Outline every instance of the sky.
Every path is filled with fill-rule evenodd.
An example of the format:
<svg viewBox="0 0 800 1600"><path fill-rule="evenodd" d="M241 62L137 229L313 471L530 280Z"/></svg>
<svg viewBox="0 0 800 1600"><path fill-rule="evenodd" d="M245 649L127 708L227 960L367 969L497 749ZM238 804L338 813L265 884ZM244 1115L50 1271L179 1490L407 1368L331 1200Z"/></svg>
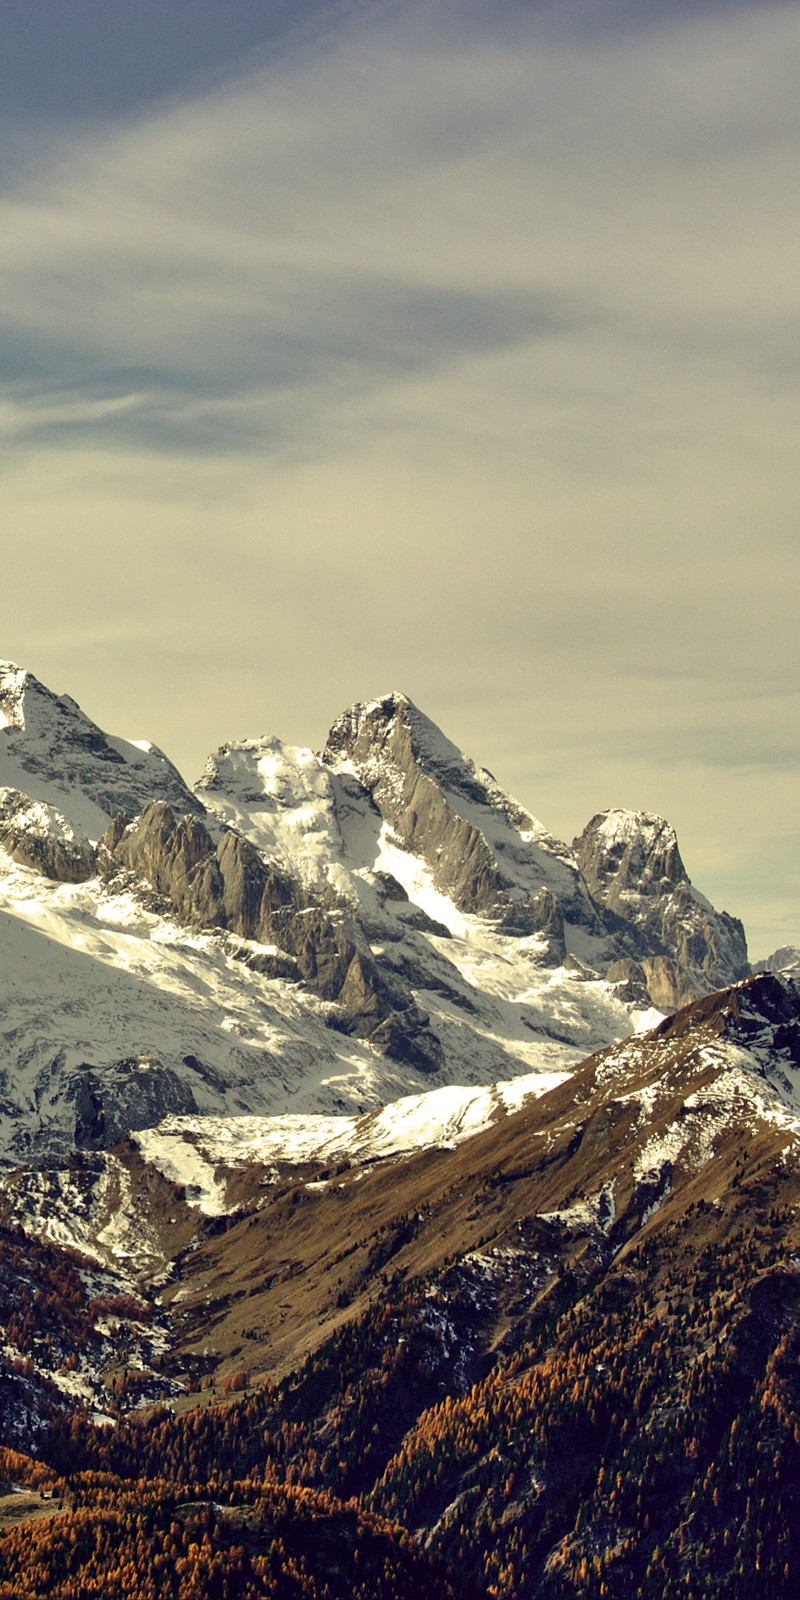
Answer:
<svg viewBox="0 0 800 1600"><path fill-rule="evenodd" d="M717 906L743 918L753 958L800 939L798 676L800 357L800 5L706 0L352 0L0 0L0 652L78 702L108 732L158 742L192 782L222 741L268 733L318 749L332 721L351 703L400 688L559 837L570 840L595 813L615 805L658 811L674 824L690 877Z"/></svg>

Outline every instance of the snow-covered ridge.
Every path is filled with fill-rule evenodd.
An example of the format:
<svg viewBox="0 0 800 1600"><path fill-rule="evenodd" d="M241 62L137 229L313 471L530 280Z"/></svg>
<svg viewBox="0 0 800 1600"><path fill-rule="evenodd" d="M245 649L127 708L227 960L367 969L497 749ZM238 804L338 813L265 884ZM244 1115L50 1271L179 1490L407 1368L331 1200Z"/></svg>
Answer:
<svg viewBox="0 0 800 1600"><path fill-rule="evenodd" d="M591 1050L630 1029L629 1013L603 982L589 983L503 948L509 942L477 926L470 938L413 939L427 949L428 981L442 988L420 991L445 1050L444 1068L434 1077L378 1056L369 1045L328 1027L328 1009L294 982L261 976L268 950L220 931L186 928L137 895L131 883L55 882L5 856L0 848L0 1047L5 1075L0 1126L0 1160L9 1163L66 1152L76 1143L109 1144L127 1128L154 1125L169 1111L195 1114L358 1113L427 1087L484 1085L535 1071L564 1072ZM396 960L399 947L395 942L386 951Z"/></svg>
<svg viewBox="0 0 800 1600"><path fill-rule="evenodd" d="M67 819L79 837L95 842L118 811L134 815L152 799L162 798L184 810L199 811L199 803L163 752L143 741L132 742L104 734L83 712L69 695L55 696L30 673L9 662L0 662L0 787L17 790L37 802L50 806Z"/></svg>
<svg viewBox="0 0 800 1600"><path fill-rule="evenodd" d="M0 669L0 904L4 957L0 970L0 1041L3 1047L5 1128L0 1157L10 1160L111 1145L122 1130L150 1128L166 1115L352 1114L375 1109L421 1090L476 1089L530 1074L567 1072L588 1054L630 1033L640 1014L676 989L681 957L673 923L641 922L635 893L628 922L591 897L574 858L402 694L354 705L335 725L322 754L266 737L227 744L210 760L193 796L160 751L106 736L68 696L54 696L28 673L8 664ZM698 992L712 985L726 927L712 913L690 930L717 940ZM674 922L684 917L684 874L665 896ZM646 847L643 877L659 878L657 851ZM616 833L643 828L614 812ZM660 964L658 998L648 974ZM120 810L135 821L107 825ZM659 910L661 890L644 898ZM106 834L99 853L89 842Z"/></svg>
<svg viewBox="0 0 800 1600"><path fill-rule="evenodd" d="M366 867L368 852L349 861L337 812L337 782L318 756L308 748L285 745L274 736L228 743L209 759L194 792L211 814L246 837L269 858L296 874L304 884L320 887L329 882L342 894L353 893L346 873ZM364 796L362 810L367 811Z"/></svg>
<svg viewBox="0 0 800 1600"><path fill-rule="evenodd" d="M775 1077L770 1080L761 1076L758 1059L750 1052L728 1043L705 1049L699 1059L699 1070L709 1069L713 1075L710 1080L684 1097L680 1117L663 1130L653 1134L642 1147L634 1167L635 1176L640 1180L657 1179L665 1166L675 1166L680 1160L691 1171L700 1171L711 1158L717 1143L733 1122L749 1121L753 1130L765 1123L785 1132L792 1144L800 1144L800 1072L793 1083ZM651 1096L649 1109L652 1114L653 1100Z"/></svg>
<svg viewBox="0 0 800 1600"><path fill-rule="evenodd" d="M290 1166L321 1165L343 1161L355 1165L406 1155L421 1149L452 1147L489 1127L496 1119L563 1082L567 1073L537 1073L481 1089L450 1087L400 1099L380 1110L357 1117L288 1114L274 1117L205 1118L169 1117L153 1129L137 1133L136 1142L144 1159L170 1180L185 1187L187 1198L210 1215L227 1210L225 1172L250 1167L269 1170L279 1163Z"/></svg>
<svg viewBox="0 0 800 1600"><path fill-rule="evenodd" d="M800 1004L793 986L769 975L756 977L692 1005L639 1038L623 1042L598 1058L594 1081L611 1104L638 1106L636 1126L643 1136L632 1167L638 1182L661 1183L664 1194L670 1173L679 1166L688 1174L701 1173L727 1134L754 1136L765 1127L785 1136L784 1149L800 1149Z"/></svg>

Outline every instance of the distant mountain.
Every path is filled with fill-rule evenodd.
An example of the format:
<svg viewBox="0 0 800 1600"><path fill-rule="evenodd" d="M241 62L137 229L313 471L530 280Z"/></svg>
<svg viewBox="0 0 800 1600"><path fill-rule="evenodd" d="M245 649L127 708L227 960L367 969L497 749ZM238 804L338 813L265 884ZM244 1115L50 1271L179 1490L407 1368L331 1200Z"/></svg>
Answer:
<svg viewBox="0 0 800 1600"><path fill-rule="evenodd" d="M771 972L789 977L796 980L800 977L800 950L795 946L783 946L767 958L753 963L753 972Z"/></svg>
<svg viewBox="0 0 800 1600"><path fill-rule="evenodd" d="M267 738L226 745L211 760L193 793L160 751L104 735L68 696L54 696L29 674L7 663L0 670L0 913L4 1057L2 1155L12 1161L109 1146L126 1130L152 1127L168 1114L260 1114L292 1110L356 1113L423 1089L567 1071L592 1049L624 1035L655 1005L662 1012L748 971L742 925L711 908L688 882L669 825L642 813L612 813L591 823L574 850L555 840L401 694L354 706L334 726L320 756Z"/></svg>

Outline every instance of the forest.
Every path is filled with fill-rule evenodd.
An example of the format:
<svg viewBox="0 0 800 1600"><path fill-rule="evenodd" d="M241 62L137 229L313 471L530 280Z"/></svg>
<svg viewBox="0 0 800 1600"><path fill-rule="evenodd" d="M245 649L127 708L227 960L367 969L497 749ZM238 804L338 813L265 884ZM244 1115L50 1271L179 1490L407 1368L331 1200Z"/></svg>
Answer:
<svg viewBox="0 0 800 1600"><path fill-rule="evenodd" d="M725 1217L701 1200L651 1234L591 1268L565 1251L549 1291L520 1322L515 1348L482 1349L474 1263L465 1258L431 1279L388 1278L381 1300L353 1319L281 1381L200 1388L188 1409L163 1406L121 1412L115 1426L93 1423L88 1407L53 1407L35 1457L7 1447L0 1460L5 1485L26 1485L41 1498L41 1514L0 1536L0 1600L48 1595L54 1600L112 1594L127 1597L253 1596L473 1597L514 1600L565 1600L572 1596L702 1600L789 1600L800 1588L800 1289L792 1209L775 1202L751 1224L747 1193L738 1192L736 1210ZM55 1325L76 1314L74 1283L63 1271L42 1308Z"/></svg>

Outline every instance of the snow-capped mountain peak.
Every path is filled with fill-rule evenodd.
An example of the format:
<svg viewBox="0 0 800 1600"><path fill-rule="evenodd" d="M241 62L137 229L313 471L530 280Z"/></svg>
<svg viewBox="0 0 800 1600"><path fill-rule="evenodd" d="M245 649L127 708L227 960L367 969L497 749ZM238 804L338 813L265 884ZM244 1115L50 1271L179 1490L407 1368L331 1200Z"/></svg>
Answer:
<svg viewBox="0 0 800 1600"><path fill-rule="evenodd" d="M612 916L623 919L632 933L649 992L656 1003L670 1009L704 990L740 980L750 972L742 923L725 912L716 912L707 899L695 889L683 865L674 828L664 818L649 812L614 809L595 815L573 846L578 866L594 902ZM675 970L664 966L665 956Z"/></svg>
<svg viewBox="0 0 800 1600"><path fill-rule="evenodd" d="M8 661L0 663L0 787L12 789L56 809L84 839L96 841L116 813L136 814L152 797L162 798L184 810L199 811L200 805L167 757L154 746L143 741L133 742L107 735L83 713L70 695L55 695L31 673Z"/></svg>
<svg viewBox="0 0 800 1600"><path fill-rule="evenodd" d="M542 825L501 789L489 772L473 763L404 695L395 693L353 706L333 726L321 758L333 770L355 774L402 848L423 859L437 890L450 897L459 911L485 917L519 935L552 932L553 900L570 902L577 922L592 926L592 912L569 849L547 833Z"/></svg>
<svg viewBox="0 0 800 1600"><path fill-rule="evenodd" d="M5 939L6 1156L111 1143L124 1127L143 1128L163 1114L361 1113L408 1094L569 1070L587 1054L630 1032L654 1004L663 1012L738 975L736 929L690 889L669 824L640 814L614 813L594 829L596 853L585 861L551 836L402 693L357 704L338 719L321 754L268 737L227 743L211 758L193 796L161 752L106 736L68 696L58 696L10 663L0 673L0 912Z"/></svg>
<svg viewBox="0 0 800 1600"><path fill-rule="evenodd" d="M614 808L598 814L589 823L574 847L580 852L583 874L593 892L602 887L608 900L613 892L624 894L634 888L638 895L653 895L688 879L680 854L675 830L664 818L654 813Z"/></svg>

